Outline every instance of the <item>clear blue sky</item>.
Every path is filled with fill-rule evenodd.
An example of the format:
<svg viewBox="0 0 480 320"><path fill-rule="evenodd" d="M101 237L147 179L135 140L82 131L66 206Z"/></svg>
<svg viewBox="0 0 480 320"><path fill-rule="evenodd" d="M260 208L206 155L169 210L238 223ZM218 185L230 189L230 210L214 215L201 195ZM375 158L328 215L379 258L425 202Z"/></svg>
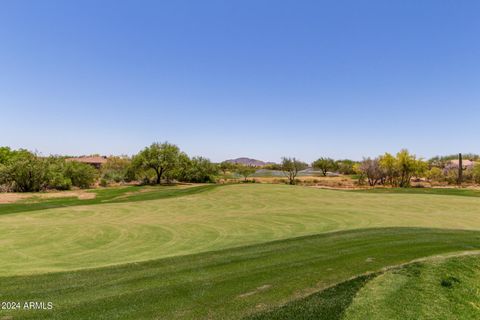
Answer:
<svg viewBox="0 0 480 320"><path fill-rule="evenodd" d="M424 157L459 152L480 152L480 0L433 0L269 1L265 0L197 1L65 1L5 0L0 2L0 144L37 150L44 154L132 154L154 141L171 141L191 155L204 155L215 161L242 156L277 162L283 155L294 156L309 162L321 156L358 159L404 148Z"/></svg>

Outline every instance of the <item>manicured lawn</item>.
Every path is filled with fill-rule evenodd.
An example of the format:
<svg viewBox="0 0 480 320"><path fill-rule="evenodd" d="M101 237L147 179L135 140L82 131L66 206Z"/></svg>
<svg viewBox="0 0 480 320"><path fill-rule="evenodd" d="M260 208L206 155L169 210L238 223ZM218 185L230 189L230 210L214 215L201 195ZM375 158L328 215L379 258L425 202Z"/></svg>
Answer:
<svg viewBox="0 0 480 320"><path fill-rule="evenodd" d="M354 300L381 276L368 282L370 276L347 281L365 273L381 273L382 268L433 255L463 251L480 250L480 197L468 196L391 192L348 192L283 185L251 184L218 186L210 185L187 187L133 187L97 190L95 199L50 199L37 202L0 205L0 301L51 301L55 305L53 311L1 311L0 315L10 315L17 319L240 319L244 317L263 319L337 319L347 311L352 318L364 311L348 311L355 306L370 309L362 300ZM385 300L385 309L392 302Z"/></svg>
<svg viewBox="0 0 480 320"><path fill-rule="evenodd" d="M77 197L72 197L45 199L39 199L34 202L30 201L21 201L17 203L4 204L0 204L0 215L21 212L32 211L56 208L84 205L91 205L109 203L119 203L141 201L160 199L190 195L207 191L217 187L216 185L202 185L198 186L160 186L156 187L144 186L132 186L113 188L97 189L89 191L95 194L95 197L91 199L80 199ZM35 198L35 194L32 194L32 198Z"/></svg>
<svg viewBox="0 0 480 320"><path fill-rule="evenodd" d="M60 271L95 267L217 250L339 230L374 227L429 227L459 229L480 229L480 199L472 197L442 197L431 195L419 195L354 193L281 185L230 185L211 189L159 189L158 194L138 193L137 197L173 195L187 191L192 193L180 197L174 196L156 200L95 204L0 215L0 275L9 275ZM121 197L114 201L123 201Z"/></svg>
<svg viewBox="0 0 480 320"><path fill-rule="evenodd" d="M363 275L336 285L306 297L292 301L285 305L269 311L261 312L252 315L245 318L245 320L314 320L320 319L325 320L341 320L344 316L345 310L349 307L358 291L370 280L374 278L375 274Z"/></svg>
<svg viewBox="0 0 480 320"><path fill-rule="evenodd" d="M329 286L366 272L377 271L386 266L399 264L424 256L467 250L480 249L480 231L445 231L433 229L385 228L348 231L311 236L225 250L111 267L70 272L0 278L1 287L0 301L51 301L54 305L54 311L19 311L1 312L0 315L12 315L16 319L236 319L276 307L284 303L303 297Z"/></svg>
<svg viewBox="0 0 480 320"><path fill-rule="evenodd" d="M394 320L413 319L480 319L480 256L465 256L448 259L437 259L413 264L397 270L393 270L381 275L368 283L360 290L346 312L345 320L361 320L366 319L377 320L390 319Z"/></svg>

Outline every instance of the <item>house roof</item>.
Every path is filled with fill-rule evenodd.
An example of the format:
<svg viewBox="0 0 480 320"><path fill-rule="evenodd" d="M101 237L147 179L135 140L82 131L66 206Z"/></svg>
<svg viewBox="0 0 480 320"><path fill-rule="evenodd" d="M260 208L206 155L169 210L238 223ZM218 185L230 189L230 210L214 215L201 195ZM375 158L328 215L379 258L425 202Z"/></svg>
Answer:
<svg viewBox="0 0 480 320"><path fill-rule="evenodd" d="M79 157L67 158L66 161L73 161L85 163L90 164L100 164L98 165L105 164L107 161L107 157L105 156L83 156Z"/></svg>
<svg viewBox="0 0 480 320"><path fill-rule="evenodd" d="M467 167L472 166L476 163L475 162L471 160L462 160L462 165ZM451 160L449 163L454 166L459 166L459 160Z"/></svg>

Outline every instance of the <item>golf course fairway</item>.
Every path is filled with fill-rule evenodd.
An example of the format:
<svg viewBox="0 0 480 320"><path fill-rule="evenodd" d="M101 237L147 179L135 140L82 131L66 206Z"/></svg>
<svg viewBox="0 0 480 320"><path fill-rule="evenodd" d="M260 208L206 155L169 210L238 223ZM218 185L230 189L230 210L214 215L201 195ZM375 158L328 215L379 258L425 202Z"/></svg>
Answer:
<svg viewBox="0 0 480 320"><path fill-rule="evenodd" d="M421 194L350 192L281 185L255 184L239 184L211 188L205 191L140 201L116 201L105 203L83 203L50 209L4 212L0 216L0 301L18 300L52 301L54 310L23 311L0 311L0 315L8 315L23 319L238 319L246 317L263 317L283 306L364 274L370 274L420 258L480 250L480 201L480 197Z"/></svg>

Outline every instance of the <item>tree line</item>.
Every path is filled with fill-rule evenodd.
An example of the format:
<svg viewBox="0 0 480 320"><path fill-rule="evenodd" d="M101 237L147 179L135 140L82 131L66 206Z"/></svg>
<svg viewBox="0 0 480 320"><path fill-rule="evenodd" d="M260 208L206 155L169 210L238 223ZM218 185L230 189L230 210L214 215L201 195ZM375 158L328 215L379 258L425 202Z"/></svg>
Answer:
<svg viewBox="0 0 480 320"><path fill-rule="evenodd" d="M379 185L395 187L410 187L413 178L419 179L424 178L430 181L452 184L462 184L463 182L480 183L480 156L475 154L467 154L463 155L463 159L469 159L469 161L476 161L474 165L464 166L461 161L462 155L437 156L427 160L419 159L404 148L395 155L388 153L384 154L375 158L366 157L362 161L344 160L336 160L329 158L322 157L312 163L310 168L320 171L324 177L330 172L357 176L359 184L367 184L373 187ZM275 169L284 170L290 184L295 184L295 179L299 171L308 167L307 164L294 158L283 158L282 163ZM458 164L452 160L460 161Z"/></svg>
<svg viewBox="0 0 480 320"><path fill-rule="evenodd" d="M190 157L179 149L176 145L165 142L163 143L154 143L141 151L133 157L123 156L113 156L108 158L106 163L98 170L88 164L70 160L64 156L53 156L43 157L33 152L23 149L13 150L8 147L0 147L0 191L33 192L52 189L61 190L67 190L73 187L82 188L88 188L98 182L102 187L112 183L139 181L146 184L176 181L183 182L214 182L219 168L207 159L203 157Z"/></svg>
<svg viewBox="0 0 480 320"><path fill-rule="evenodd" d="M96 170L92 167L83 163L66 161L64 157L51 156L47 157L41 157L35 153L23 149L17 150L12 150L7 147L0 147L0 190L6 191L27 192L32 192L49 189L68 190L73 186L81 188L86 188L90 186L96 178L97 174Z"/></svg>
<svg viewBox="0 0 480 320"><path fill-rule="evenodd" d="M87 188L97 183L102 187L115 183L139 182L143 184L155 184L177 182L206 183L217 182L221 176L224 180L229 176L234 178L241 177L245 183L260 168L230 162L212 163L209 159L202 157L190 157L177 146L167 142L153 143L133 156L109 156L107 162L98 170L88 164L70 160L64 156L52 156L44 157L24 149L14 150L7 147L0 147L0 191L32 192L51 189L67 190L73 187ZM309 167L324 176L333 173L356 176L360 184L367 184L371 186L384 185L395 187L409 187L413 178L425 178L441 182L456 183L464 181L480 183L480 165L456 168L450 164L459 156L435 157L427 161L418 158L406 150L402 150L394 155L387 153L375 158L364 158L361 162L347 159L337 160L326 157L322 157L309 164L292 157L283 157L281 163L267 165L262 168L283 172L289 184L296 184L299 173ZM469 159L480 160L480 156L469 154L464 156Z"/></svg>

